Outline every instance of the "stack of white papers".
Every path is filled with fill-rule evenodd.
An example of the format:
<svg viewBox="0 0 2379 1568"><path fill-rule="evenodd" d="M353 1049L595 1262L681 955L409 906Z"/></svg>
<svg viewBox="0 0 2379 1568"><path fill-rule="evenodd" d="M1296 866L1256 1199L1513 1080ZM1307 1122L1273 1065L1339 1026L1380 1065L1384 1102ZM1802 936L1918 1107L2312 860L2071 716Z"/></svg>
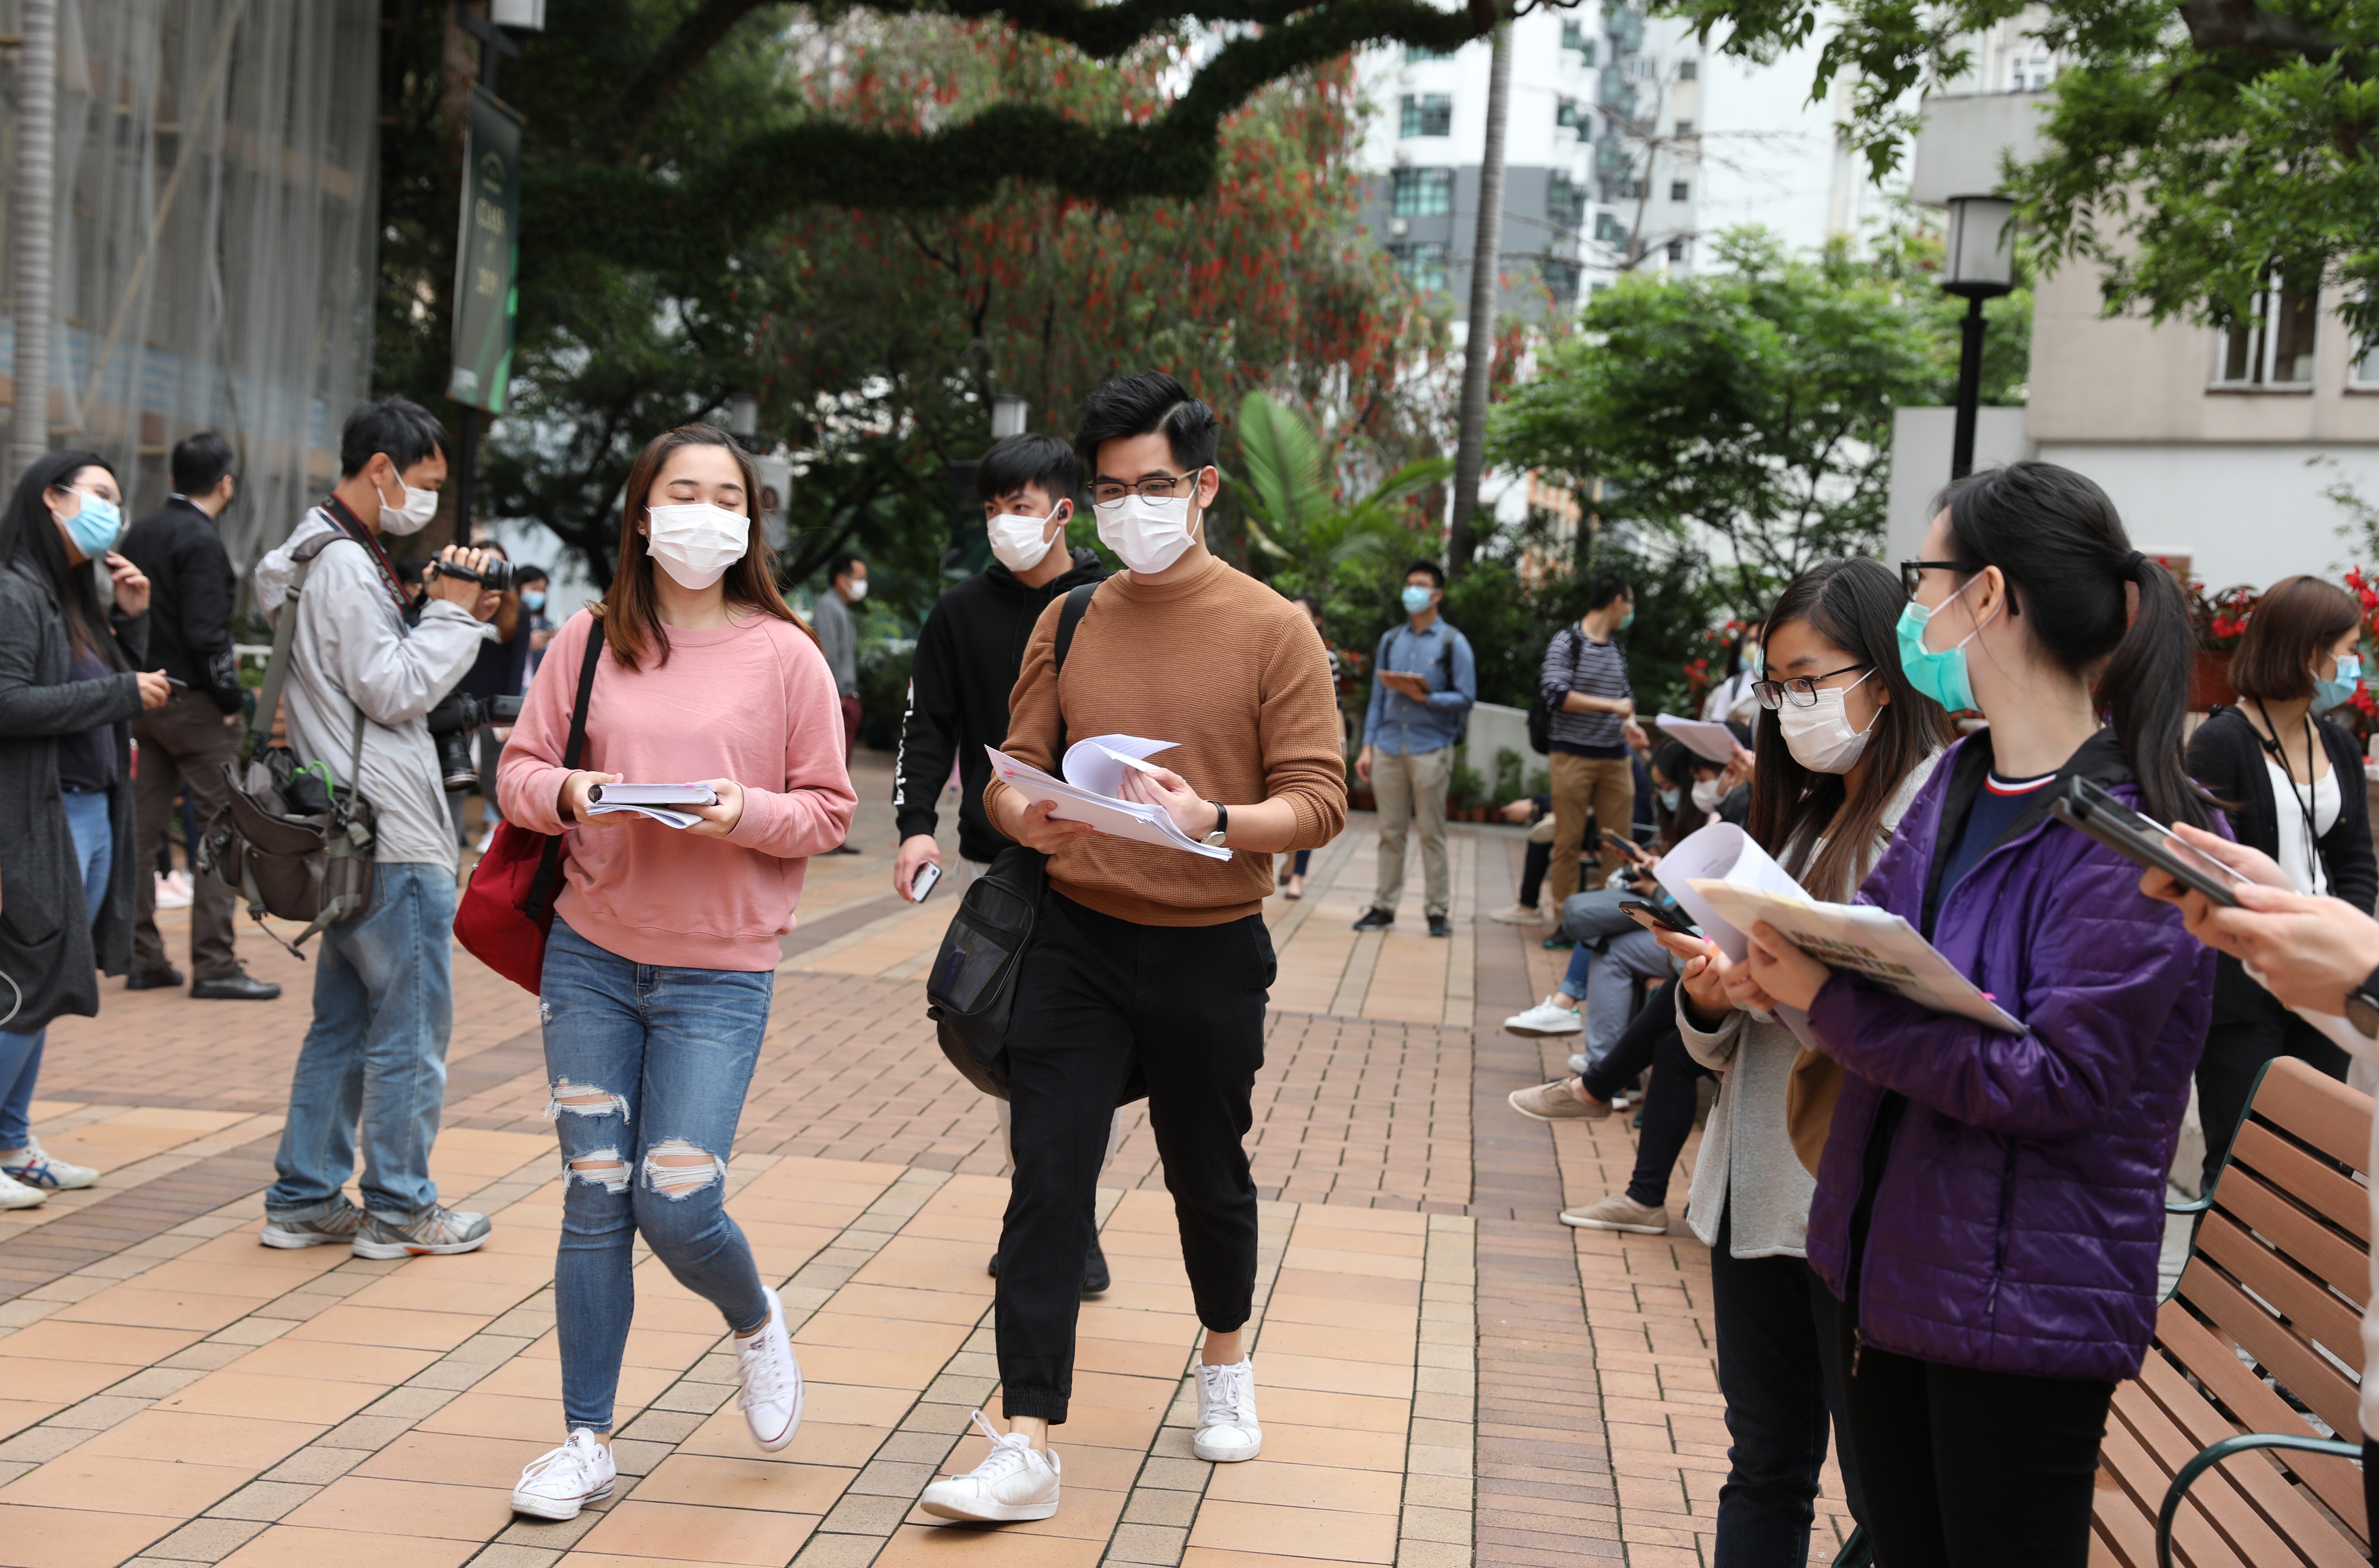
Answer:
<svg viewBox="0 0 2379 1568"><path fill-rule="evenodd" d="M1126 770L1150 771L1144 758L1177 743L1110 733L1070 744L1062 762L1067 778L1060 778L1019 761L995 747L985 746L995 775L1031 802L1055 801L1054 819L1086 823L1105 834L1181 850L1219 861L1233 858L1230 849L1205 845L1183 833L1162 808L1119 799L1118 793Z"/></svg>
<svg viewBox="0 0 2379 1568"><path fill-rule="evenodd" d="M1740 962L1748 949L1748 930L1762 920L1830 970L1854 971L1935 1011L1959 1015L2011 1033L2023 1033L2023 1025L1976 987L1902 918L1873 906L1817 902L1738 826L1715 823L1690 836L1661 860L1655 875L1730 959ZM1786 1021L1805 1040L1805 1020L1786 1009Z"/></svg>
<svg viewBox="0 0 2379 1568"><path fill-rule="evenodd" d="M683 829L703 819L681 808L687 803L717 804L716 790L703 783L646 784L619 782L597 786L590 792L589 815L630 812L673 828Z"/></svg>
<svg viewBox="0 0 2379 1568"><path fill-rule="evenodd" d="M1722 765L1729 762L1740 745L1733 730L1723 723L1682 718L1663 713L1653 721L1663 735L1675 740L1701 756Z"/></svg>

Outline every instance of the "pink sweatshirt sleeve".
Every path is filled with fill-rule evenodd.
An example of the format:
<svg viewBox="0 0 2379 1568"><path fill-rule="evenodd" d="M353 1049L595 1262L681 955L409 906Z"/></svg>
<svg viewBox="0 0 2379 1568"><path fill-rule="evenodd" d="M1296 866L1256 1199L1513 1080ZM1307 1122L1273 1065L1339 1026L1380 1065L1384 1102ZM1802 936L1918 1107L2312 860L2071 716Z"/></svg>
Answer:
<svg viewBox="0 0 2379 1568"><path fill-rule="evenodd" d="M506 818L535 833L554 834L566 829L559 815L561 790L569 771L562 766L582 662L593 626L592 617L583 610L571 617L549 644L537 679L529 685L521 715L503 751L498 772L498 799Z"/></svg>
<svg viewBox="0 0 2379 1568"><path fill-rule="evenodd" d="M794 859L827 852L845 840L857 802L845 761L839 693L824 658L812 638L789 625L780 666L789 722L781 791L745 786L743 812L727 841L780 858Z"/></svg>

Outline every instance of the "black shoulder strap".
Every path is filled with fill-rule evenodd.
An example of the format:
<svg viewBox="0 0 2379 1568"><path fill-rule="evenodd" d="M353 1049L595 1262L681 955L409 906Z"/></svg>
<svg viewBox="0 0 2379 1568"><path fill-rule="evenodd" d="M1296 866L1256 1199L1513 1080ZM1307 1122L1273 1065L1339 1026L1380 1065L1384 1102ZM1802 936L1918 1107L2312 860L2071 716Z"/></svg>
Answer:
<svg viewBox="0 0 2379 1568"><path fill-rule="evenodd" d="M1077 585L1068 593L1056 631L1053 661L1053 687L1061 672L1076 632L1099 585L1091 583ZM1061 778L1068 731L1060 693L1057 699L1058 727L1057 745L1052 757L1052 772Z"/></svg>
<svg viewBox="0 0 2379 1568"><path fill-rule="evenodd" d="M607 640L601 621L592 621L578 679L570 729L562 762L566 770L577 770L582 757L592 686L599 657ZM558 895L563 838L560 833L547 837L537 869L521 910L534 919L543 921Z"/></svg>

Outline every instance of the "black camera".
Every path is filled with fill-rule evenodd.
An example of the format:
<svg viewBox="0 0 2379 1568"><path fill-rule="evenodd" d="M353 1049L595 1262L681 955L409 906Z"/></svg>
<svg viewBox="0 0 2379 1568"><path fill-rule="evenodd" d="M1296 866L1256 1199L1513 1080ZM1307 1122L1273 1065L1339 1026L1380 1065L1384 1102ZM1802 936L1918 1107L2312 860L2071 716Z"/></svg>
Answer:
<svg viewBox="0 0 2379 1568"><path fill-rule="evenodd" d="M459 691L451 694L427 714L428 728L437 750L444 788L451 791L470 788L478 779L470 740L472 733L489 724L507 724L518 718L524 701L517 695L483 698Z"/></svg>
<svg viewBox="0 0 2379 1568"><path fill-rule="evenodd" d="M505 592L513 588L519 568L513 561L501 559L489 559L477 572L452 562L442 561L432 562L439 575L477 582L488 591Z"/></svg>

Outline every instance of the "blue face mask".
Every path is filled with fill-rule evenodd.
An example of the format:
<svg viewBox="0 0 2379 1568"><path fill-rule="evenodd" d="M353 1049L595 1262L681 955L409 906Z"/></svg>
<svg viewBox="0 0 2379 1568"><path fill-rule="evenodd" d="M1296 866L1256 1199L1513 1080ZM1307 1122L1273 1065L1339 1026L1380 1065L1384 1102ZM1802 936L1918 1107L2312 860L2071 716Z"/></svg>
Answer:
<svg viewBox="0 0 2379 1568"><path fill-rule="evenodd" d="M1403 589L1400 597L1401 604L1408 615L1417 615L1428 609L1431 605L1432 591L1429 586L1408 585Z"/></svg>
<svg viewBox="0 0 2379 1568"><path fill-rule="evenodd" d="M1976 707L1968 676L1965 644L1980 633L1979 625L1956 645L1947 650L1931 650L1925 645L1926 628L1938 609L1930 609L1913 601L1905 605L1896 629L1899 654L1903 670L1914 691L1939 703L1952 714ZM1962 587L1953 599L1966 591Z"/></svg>
<svg viewBox="0 0 2379 1568"><path fill-rule="evenodd" d="M1673 788L1656 790L1656 796L1661 809L1673 814L1677 810L1682 798L1682 792L1680 789Z"/></svg>
<svg viewBox="0 0 2379 1568"><path fill-rule="evenodd" d="M88 560L98 561L113 549L122 530L121 512L115 503L102 497L87 493L80 495L81 509L75 516L61 520L77 550Z"/></svg>
<svg viewBox="0 0 2379 1568"><path fill-rule="evenodd" d="M2337 657L2336 678L2325 680L2314 677L2312 710L2316 713L2325 713L2349 701L2360 681L2361 672L2359 655L2347 655Z"/></svg>
<svg viewBox="0 0 2379 1568"><path fill-rule="evenodd" d="M523 607L533 612L541 610L546 601L546 594L538 591L524 591L521 596Z"/></svg>
<svg viewBox="0 0 2379 1568"><path fill-rule="evenodd" d="M1618 624L1615 630L1621 632L1626 631L1632 624L1636 618L1636 613L1632 608Z"/></svg>

